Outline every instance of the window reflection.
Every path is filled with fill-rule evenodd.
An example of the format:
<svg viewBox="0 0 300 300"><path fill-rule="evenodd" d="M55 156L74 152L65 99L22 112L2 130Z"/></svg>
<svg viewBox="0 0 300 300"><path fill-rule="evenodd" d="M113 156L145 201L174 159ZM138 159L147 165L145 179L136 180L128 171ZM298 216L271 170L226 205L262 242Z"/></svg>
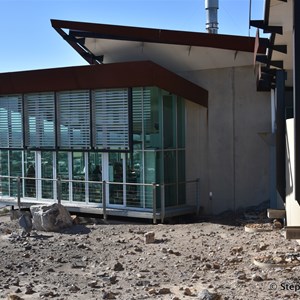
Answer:
<svg viewBox="0 0 300 300"><path fill-rule="evenodd" d="M73 188L73 201L85 201L85 172L86 170L85 165L84 152L73 152L72 155L72 163L73 171L72 169L73 178L71 179L76 180L72 182ZM80 181L81 182L76 182L76 181Z"/></svg>
<svg viewBox="0 0 300 300"><path fill-rule="evenodd" d="M102 180L102 154L100 153L89 153L89 163L88 167L89 181L95 181L95 183L89 183L89 202L102 203L102 184L100 183Z"/></svg>
<svg viewBox="0 0 300 300"><path fill-rule="evenodd" d="M42 198L51 199L53 198L53 180L52 182L53 176L53 152L46 151L42 151L41 156L41 165L42 163L41 170L41 175L43 179L41 183L42 187Z"/></svg>
<svg viewBox="0 0 300 300"><path fill-rule="evenodd" d="M68 152L58 152L57 155L57 176L60 177L62 181L61 186L61 199L64 200L69 200L69 189L70 183L63 180L69 180L69 165Z"/></svg>
<svg viewBox="0 0 300 300"><path fill-rule="evenodd" d="M26 151L25 154L25 161L24 165L26 173L25 176L27 177L25 180L25 195L28 197L36 197L36 177L35 156L35 152L33 151ZM34 179L29 179L32 178Z"/></svg>
<svg viewBox="0 0 300 300"><path fill-rule="evenodd" d="M109 181L111 182L115 182L119 183L123 182L123 158L121 153L109 153ZM123 184L111 184L109 187L109 202L110 204L114 204L123 205L123 201L124 195L123 197L124 188Z"/></svg>

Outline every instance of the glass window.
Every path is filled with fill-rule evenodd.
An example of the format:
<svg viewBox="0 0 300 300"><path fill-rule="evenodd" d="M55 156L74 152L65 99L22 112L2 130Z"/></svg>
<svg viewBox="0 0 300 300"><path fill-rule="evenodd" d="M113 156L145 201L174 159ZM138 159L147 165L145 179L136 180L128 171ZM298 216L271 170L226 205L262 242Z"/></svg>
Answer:
<svg viewBox="0 0 300 300"><path fill-rule="evenodd" d="M80 91L66 91L58 93L58 105L59 139L59 143L58 143L61 148L73 149L77 149L90 148L90 110L89 91L85 90Z"/></svg>
<svg viewBox="0 0 300 300"><path fill-rule="evenodd" d="M94 108L93 110L94 118L93 122L95 127L94 138L95 147L100 149L129 150L129 130L128 97L128 89L104 89L102 90L93 90L93 104Z"/></svg>
<svg viewBox="0 0 300 300"><path fill-rule="evenodd" d="M143 137L143 89L141 88L133 88L132 91L132 114L133 130L132 135L133 133L133 145L134 149L142 149Z"/></svg>
<svg viewBox="0 0 300 300"><path fill-rule="evenodd" d="M9 160L10 176L16 177L10 179L10 196L17 196L17 190L18 192L17 185L17 178L15 178L19 176L22 177L22 151L16 150L12 150L14 151L9 151Z"/></svg>
<svg viewBox="0 0 300 300"><path fill-rule="evenodd" d="M140 88L134 88L132 92L133 94L133 141L135 149L142 149L144 144L144 148L149 148L156 149L161 148L160 120L161 119L160 110L160 90L157 88L142 87Z"/></svg>
<svg viewBox="0 0 300 300"><path fill-rule="evenodd" d="M141 186L138 186L134 184L143 182L142 173L141 175L142 157L142 152L140 151L135 151L132 155L130 154L126 154L127 158L126 159L126 182L130 184L126 186L126 205L130 207L143 207L143 199L141 199L141 197L143 190Z"/></svg>
<svg viewBox="0 0 300 300"><path fill-rule="evenodd" d="M158 88L148 88L144 90L143 105L144 129L145 148L158 149L162 146L160 130L160 93Z"/></svg>
<svg viewBox="0 0 300 300"><path fill-rule="evenodd" d="M165 151L164 154L164 180L166 185L165 186L165 205L168 206L172 206L177 205L177 172L176 155L176 151Z"/></svg>
<svg viewBox="0 0 300 300"><path fill-rule="evenodd" d="M145 183L160 183L161 177L160 171L161 172L162 172L161 163L161 156L162 152L150 151L145 151L144 154L145 158L144 159L145 163L144 170ZM145 207L148 208L152 208L153 206L153 190L152 186L149 186L145 187ZM157 202L157 207L161 206L160 205L160 191L158 188L157 190L156 198Z"/></svg>
<svg viewBox="0 0 300 300"><path fill-rule="evenodd" d="M177 147L180 148L184 148L185 146L185 104L184 100L180 97L177 97Z"/></svg>
<svg viewBox="0 0 300 300"><path fill-rule="evenodd" d="M26 125L27 123L26 138L26 142L27 146L40 148L42 147L55 148L55 112L54 97L54 93L38 93L36 94L26 94L25 97Z"/></svg>
<svg viewBox="0 0 300 300"><path fill-rule="evenodd" d="M13 95L11 96L0 96L0 147L5 148L23 148L23 136L22 113L22 95Z"/></svg>
<svg viewBox="0 0 300 300"><path fill-rule="evenodd" d="M25 154L24 166L25 168L26 174L25 172L25 177L27 177L25 180L25 196L30 197L36 197L36 179L29 179L38 177L36 175L35 156L35 152L33 151L26 151Z"/></svg>
<svg viewBox="0 0 300 300"><path fill-rule="evenodd" d="M41 171L42 183L41 181L42 189L42 198L49 199L53 199L53 152L47 151L42 151L41 154Z"/></svg>
<svg viewBox="0 0 300 300"><path fill-rule="evenodd" d="M70 199L69 194L69 189L70 183L66 180L69 180L69 158L68 160L69 153L67 152L62 152L62 151L57 153L57 176L61 178L62 182L61 183L61 199L64 200L68 200Z"/></svg>
<svg viewBox="0 0 300 300"><path fill-rule="evenodd" d="M8 157L8 150L0 150L0 167L1 173L0 175L4 176L8 176L9 175L8 170L9 170L8 166L9 162ZM0 177L0 196L5 195L9 195L9 179Z"/></svg>
<svg viewBox="0 0 300 300"><path fill-rule="evenodd" d="M176 153L178 153L178 193L178 200L179 204L183 204L185 203L186 195L185 172L185 152L184 150L180 150Z"/></svg>
<svg viewBox="0 0 300 300"><path fill-rule="evenodd" d="M166 95L164 96L163 97L163 134L164 148L171 148L175 149L176 147L176 102L174 101L174 97L171 95Z"/></svg>

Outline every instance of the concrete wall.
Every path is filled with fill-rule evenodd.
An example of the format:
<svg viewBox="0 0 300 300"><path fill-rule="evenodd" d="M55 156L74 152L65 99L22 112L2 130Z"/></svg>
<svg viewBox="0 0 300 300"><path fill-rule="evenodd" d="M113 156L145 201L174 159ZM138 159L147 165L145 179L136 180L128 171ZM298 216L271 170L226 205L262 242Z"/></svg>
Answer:
<svg viewBox="0 0 300 300"><path fill-rule="evenodd" d="M270 158L270 149L266 142L262 139L259 133L271 132L271 120L270 93L256 92L256 78L253 71L253 66L245 67L204 70L183 74L188 79L209 90L209 105L208 110L194 104L188 103L187 108L187 164L187 178L200 178L201 184L201 205L206 213L219 213L223 211L256 205L270 199L270 184L269 180ZM213 198L208 197L211 191Z"/></svg>
<svg viewBox="0 0 300 300"><path fill-rule="evenodd" d="M294 119L288 119L286 122L286 180L286 205L285 203L286 208L287 226L300 226L300 208L299 203L295 200L294 179L295 172L294 171L294 164L295 160L294 153Z"/></svg>

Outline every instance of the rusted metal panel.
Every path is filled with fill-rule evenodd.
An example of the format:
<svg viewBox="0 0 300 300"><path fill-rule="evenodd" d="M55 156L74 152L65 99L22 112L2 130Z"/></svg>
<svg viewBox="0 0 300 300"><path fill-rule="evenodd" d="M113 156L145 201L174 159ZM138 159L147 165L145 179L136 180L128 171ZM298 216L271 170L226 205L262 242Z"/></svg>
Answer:
<svg viewBox="0 0 300 300"><path fill-rule="evenodd" d="M9 94L54 91L103 88L120 88L146 86L156 86L178 95L184 98L206 107L208 106L208 91L193 83L150 61L142 61L138 62L131 62L84 66L37 70L6 73L0 73L0 94Z"/></svg>

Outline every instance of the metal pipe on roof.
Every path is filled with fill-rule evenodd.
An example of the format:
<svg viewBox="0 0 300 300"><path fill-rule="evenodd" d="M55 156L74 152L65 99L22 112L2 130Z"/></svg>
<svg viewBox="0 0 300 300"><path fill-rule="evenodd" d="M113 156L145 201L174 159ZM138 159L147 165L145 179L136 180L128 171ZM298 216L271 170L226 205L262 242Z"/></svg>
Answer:
<svg viewBox="0 0 300 300"><path fill-rule="evenodd" d="M218 14L219 4L219 0L205 0L206 18L206 29L208 33L217 34L218 32Z"/></svg>

